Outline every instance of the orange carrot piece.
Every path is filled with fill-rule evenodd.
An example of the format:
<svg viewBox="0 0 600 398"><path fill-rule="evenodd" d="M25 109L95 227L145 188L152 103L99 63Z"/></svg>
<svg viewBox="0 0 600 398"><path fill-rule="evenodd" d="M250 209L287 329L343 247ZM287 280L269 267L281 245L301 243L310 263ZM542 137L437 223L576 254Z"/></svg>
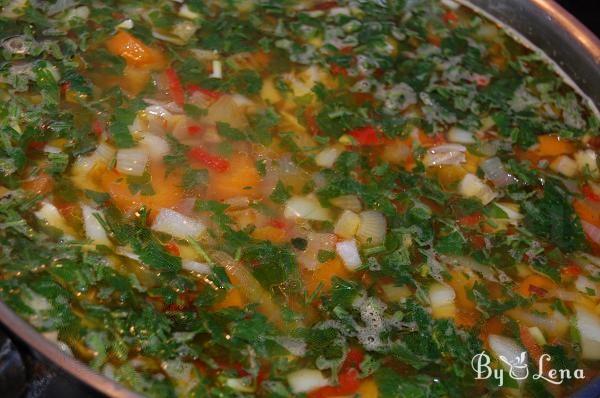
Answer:
<svg viewBox="0 0 600 398"><path fill-rule="evenodd" d="M253 160L247 155L239 153L232 156L229 162L229 167L223 172L209 170L209 196L214 199L222 200L238 196L244 196L254 198L259 196L258 186L261 180Z"/></svg>
<svg viewBox="0 0 600 398"><path fill-rule="evenodd" d="M548 292L557 288L557 284L550 279L544 276L537 274L533 274L528 276L523 280L519 284L517 288L518 293L525 297L529 297L533 294L544 295Z"/></svg>
<svg viewBox="0 0 600 398"><path fill-rule="evenodd" d="M338 257L321 264L314 272L306 271L304 275L305 285L309 295L313 293L321 285L324 292L330 289L332 285L331 279L335 276L342 278L349 277L349 272L345 267L340 259Z"/></svg>
<svg viewBox="0 0 600 398"><path fill-rule="evenodd" d="M148 46L134 36L127 32L123 31L119 31L116 35L107 40L106 45L107 48L112 54L120 56L126 60L128 64L139 67L146 67L152 69L162 69L166 64L164 56L160 50Z"/></svg>
<svg viewBox="0 0 600 398"><path fill-rule="evenodd" d="M538 154L543 157L552 157L566 154L570 154L575 152L575 147L572 142L555 135L550 134L546 135L542 135L538 137L539 146L537 149Z"/></svg>

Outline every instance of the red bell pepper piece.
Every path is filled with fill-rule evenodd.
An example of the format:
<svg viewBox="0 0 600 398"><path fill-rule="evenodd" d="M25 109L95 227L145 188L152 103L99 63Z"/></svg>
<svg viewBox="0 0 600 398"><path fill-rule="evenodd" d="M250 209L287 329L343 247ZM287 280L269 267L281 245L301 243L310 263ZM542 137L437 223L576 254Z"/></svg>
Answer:
<svg viewBox="0 0 600 398"><path fill-rule="evenodd" d="M229 168L229 161L217 155L214 155L206 151L201 148L196 147L191 149L188 153L189 158L198 162L212 170L219 172L226 172Z"/></svg>
<svg viewBox="0 0 600 398"><path fill-rule="evenodd" d="M185 87L190 94L195 92L199 92L208 97L212 99L217 99L222 95L220 92L207 89L206 89L194 84L190 84Z"/></svg>
<svg viewBox="0 0 600 398"><path fill-rule="evenodd" d="M370 146L383 145L384 141L375 128L371 126L366 126L364 127L358 128L349 132L348 135L352 136L361 146Z"/></svg>
<svg viewBox="0 0 600 398"><path fill-rule="evenodd" d="M190 136L195 136L200 134L204 132L204 128L202 126L198 125L189 125L187 129Z"/></svg>
<svg viewBox="0 0 600 398"><path fill-rule="evenodd" d="M184 91L179 78L176 72L173 68L168 68L165 72L167 79L172 98L175 103L180 106L184 105L185 100L185 96Z"/></svg>
<svg viewBox="0 0 600 398"><path fill-rule="evenodd" d="M173 242L169 242L164 245L165 248L171 255L176 256L180 256L180 252L179 248L177 244Z"/></svg>
<svg viewBox="0 0 600 398"><path fill-rule="evenodd" d="M585 197L588 199L592 201L599 202L600 200L600 195L597 195L589 184L587 184L583 186L582 191Z"/></svg>
<svg viewBox="0 0 600 398"><path fill-rule="evenodd" d="M561 269L561 274L568 277L575 277L579 276L582 272L582 270L578 265L574 264L571 264Z"/></svg>

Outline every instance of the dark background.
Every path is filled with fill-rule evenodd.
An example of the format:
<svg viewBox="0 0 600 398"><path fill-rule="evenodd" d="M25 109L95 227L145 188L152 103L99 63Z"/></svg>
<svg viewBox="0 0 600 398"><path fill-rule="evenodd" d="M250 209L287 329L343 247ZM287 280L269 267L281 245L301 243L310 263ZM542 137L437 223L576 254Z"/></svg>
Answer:
<svg viewBox="0 0 600 398"><path fill-rule="evenodd" d="M560 5L567 10L599 37L600 37L600 12L597 10L600 9L600 2L597 0L556 0Z"/></svg>

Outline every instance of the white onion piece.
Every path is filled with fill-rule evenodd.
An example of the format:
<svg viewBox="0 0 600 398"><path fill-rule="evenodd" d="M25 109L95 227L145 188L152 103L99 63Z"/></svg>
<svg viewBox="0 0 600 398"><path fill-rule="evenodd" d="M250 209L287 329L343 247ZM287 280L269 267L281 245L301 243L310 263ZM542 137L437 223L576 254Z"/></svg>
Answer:
<svg viewBox="0 0 600 398"><path fill-rule="evenodd" d="M330 147L323 150L317 154L315 158L315 162L318 166L327 168L331 168L341 153L339 149L335 147Z"/></svg>
<svg viewBox="0 0 600 398"><path fill-rule="evenodd" d="M211 61L219 58L219 56L218 52L214 50L196 49L190 49L190 51L194 56L197 59L201 61Z"/></svg>
<svg viewBox="0 0 600 398"><path fill-rule="evenodd" d="M436 318L445 318L454 317L456 309L454 303L455 303L456 293L452 287L441 283L435 283L429 287L428 295L433 317Z"/></svg>
<svg viewBox="0 0 600 398"><path fill-rule="evenodd" d="M381 213L371 210L360 212L360 223L356 235L359 241L363 244L377 245L383 243L386 235L387 223L385 217Z"/></svg>
<svg viewBox="0 0 600 398"><path fill-rule="evenodd" d="M222 65L221 61L217 60L213 60L212 63L212 72L210 76L212 78L218 79L222 79L223 77L222 69Z"/></svg>
<svg viewBox="0 0 600 398"><path fill-rule="evenodd" d="M163 138L157 135L153 134L145 134L139 142L140 147L142 147L149 155L150 159L155 160L160 160L169 153L170 147L167 141Z"/></svg>
<svg viewBox="0 0 600 398"><path fill-rule="evenodd" d="M116 169L123 174L134 176L139 176L143 175L149 159L148 154L144 150L132 148L133 149L120 149L117 153L117 158Z"/></svg>
<svg viewBox="0 0 600 398"><path fill-rule="evenodd" d="M335 246L337 239L336 235L328 233L309 232L305 237L307 245L304 251L297 251L297 259L304 269L313 270L322 265L318 260L318 255L319 251L329 251L327 252L335 251Z"/></svg>
<svg viewBox="0 0 600 398"><path fill-rule="evenodd" d="M511 317L521 322L527 326L536 326L551 336L563 336L567 333L569 326L569 321L563 314L558 311L545 307L532 308L534 309L524 309L518 308L508 311L507 314Z"/></svg>
<svg viewBox="0 0 600 398"><path fill-rule="evenodd" d="M342 260L343 263L346 268L351 271L355 271L357 269L362 265L362 261L360 256L356 242L353 238L352 240L341 241L336 244L336 251Z"/></svg>
<svg viewBox="0 0 600 398"><path fill-rule="evenodd" d="M447 133L448 141L455 143L462 144L472 144L476 142L475 137L473 133L461 128L456 127L452 127Z"/></svg>
<svg viewBox="0 0 600 398"><path fill-rule="evenodd" d="M330 199L330 203L335 206L341 209L350 210L356 212L360 212L362 208L361 202L358 197L354 195L346 195L342 196Z"/></svg>
<svg viewBox="0 0 600 398"><path fill-rule="evenodd" d="M244 128L248 125L248 121L245 115L244 109L237 104L231 95L221 95L208 109L207 115L202 120L203 123L215 125L218 122L228 123L231 127L238 128Z"/></svg>
<svg viewBox="0 0 600 398"><path fill-rule="evenodd" d="M179 8L178 15L181 17L193 20L197 19L200 15L189 8L188 5L184 4Z"/></svg>
<svg viewBox="0 0 600 398"><path fill-rule="evenodd" d="M294 394L306 393L325 386L329 385L328 379L323 376L322 372L316 369L301 369L287 375L287 380L291 389Z"/></svg>
<svg viewBox="0 0 600 398"><path fill-rule="evenodd" d="M574 156L576 162L581 173L585 173L586 171L591 174L596 179L600 174L597 161L597 154L594 150L590 149L582 150L575 153Z"/></svg>
<svg viewBox="0 0 600 398"><path fill-rule="evenodd" d="M466 162L466 149L464 146L456 144L444 144L429 149L423 159L423 163L427 166L450 165L457 165Z"/></svg>
<svg viewBox="0 0 600 398"><path fill-rule="evenodd" d="M316 197L312 195L309 195L304 197L296 196L289 199L285 204L284 217L290 219L294 219L298 218L307 220L322 221L327 221L331 219L331 214L329 209L323 208Z"/></svg>
<svg viewBox="0 0 600 398"><path fill-rule="evenodd" d="M483 204L486 205L492 201L497 195L491 188L484 183L474 174L468 173L463 178L459 184L458 189L462 196L467 197L475 197L480 199Z"/></svg>
<svg viewBox="0 0 600 398"><path fill-rule="evenodd" d="M195 238L199 236L206 228L206 227L202 222L183 215L173 210L162 208L159 212L151 228L156 231L166 233L178 238L185 239L190 237Z"/></svg>
<svg viewBox="0 0 600 398"><path fill-rule="evenodd" d="M518 378L525 378L528 364L527 356L527 351L512 339L504 336L496 335L493 334L488 337L488 342L491 350L501 361L502 365L505 369L510 371Z"/></svg>
<svg viewBox="0 0 600 398"><path fill-rule="evenodd" d="M134 23L133 20L129 19L125 19L114 28L119 29L123 29L128 30L133 28L134 27Z"/></svg>
<svg viewBox="0 0 600 398"><path fill-rule="evenodd" d="M108 164L114 159L116 151L113 147L105 142L101 142L98 146L95 151L93 156L94 156L98 159L103 161Z"/></svg>
<svg viewBox="0 0 600 398"><path fill-rule="evenodd" d="M585 220L581 220L581 223L584 231L587 237L593 242L597 244L600 244L600 228L597 227L593 224L589 223Z"/></svg>
<svg viewBox="0 0 600 398"><path fill-rule="evenodd" d="M583 306L576 304L575 307L576 324L581 338L582 357L585 359L596 360L600 360L600 318L595 314Z"/></svg>
<svg viewBox="0 0 600 398"><path fill-rule="evenodd" d="M577 172L578 166L576 161L567 156L564 155L556 157L551 163L549 167L553 170L567 177L573 177Z"/></svg>
<svg viewBox="0 0 600 398"><path fill-rule="evenodd" d="M349 210L345 210L340 216L336 223L334 229L334 233L339 236L343 238L349 238L353 237L356 233L360 224L360 217L355 213Z"/></svg>
<svg viewBox="0 0 600 398"><path fill-rule="evenodd" d="M525 217L517 210L514 208L518 209L518 205L514 205L509 203L495 203L495 205L501 209L507 216L511 223L516 224L522 219Z"/></svg>
<svg viewBox="0 0 600 398"><path fill-rule="evenodd" d="M252 381L250 377L242 377L240 378L228 378L225 383L227 386L236 391L250 393L256 391L252 384Z"/></svg>
<svg viewBox="0 0 600 398"><path fill-rule="evenodd" d="M182 268L189 271L199 274L204 275L209 275L211 272L211 268L209 264L197 262L192 260L183 260L182 263Z"/></svg>
<svg viewBox="0 0 600 398"><path fill-rule="evenodd" d="M44 201L41 205L40 209L34 212L37 218L41 221L46 225L60 230L64 233L66 238L72 239L75 235L74 230L69 226L64 218L56 207L52 204Z"/></svg>
<svg viewBox="0 0 600 398"><path fill-rule="evenodd" d="M432 307L438 307L454 303L456 295L455 291L452 287L440 283L436 283L431 285L429 289L429 300Z"/></svg>
<svg viewBox="0 0 600 398"><path fill-rule="evenodd" d="M582 275L579 275L575 281L574 283L577 290L585 294L590 295L596 296L597 294L597 287L595 283L587 277Z"/></svg>
<svg viewBox="0 0 600 398"><path fill-rule="evenodd" d="M172 33L182 39L184 42L188 42L189 40L195 33L198 28L198 26L192 22L188 21L181 21L176 23L172 29Z"/></svg>
<svg viewBox="0 0 600 398"><path fill-rule="evenodd" d="M493 157L483 162L480 167L484 172L485 176L497 187L503 187L513 183L517 180L506 171L500 159L496 157Z"/></svg>
<svg viewBox="0 0 600 398"><path fill-rule="evenodd" d="M105 245L109 246L111 244L109 240L103 227L98 220L94 215L94 213L98 213L98 211L87 205L81 205L84 224L85 233L88 239L90 239L93 243L98 244Z"/></svg>

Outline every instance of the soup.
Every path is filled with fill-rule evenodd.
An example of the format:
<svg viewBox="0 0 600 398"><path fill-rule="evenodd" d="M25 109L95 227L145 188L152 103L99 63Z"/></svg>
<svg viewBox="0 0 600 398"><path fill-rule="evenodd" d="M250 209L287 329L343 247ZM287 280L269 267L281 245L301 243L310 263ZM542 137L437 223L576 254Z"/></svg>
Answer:
<svg viewBox="0 0 600 398"><path fill-rule="evenodd" d="M540 396L565 396L596 376L600 357L600 221L599 120L588 103L552 69L542 56L523 47L493 23L452 1L184 1L5 1L0 16L3 61L0 67L0 298L65 351L127 387L148 396L267 397L460 397L469 394Z"/></svg>

